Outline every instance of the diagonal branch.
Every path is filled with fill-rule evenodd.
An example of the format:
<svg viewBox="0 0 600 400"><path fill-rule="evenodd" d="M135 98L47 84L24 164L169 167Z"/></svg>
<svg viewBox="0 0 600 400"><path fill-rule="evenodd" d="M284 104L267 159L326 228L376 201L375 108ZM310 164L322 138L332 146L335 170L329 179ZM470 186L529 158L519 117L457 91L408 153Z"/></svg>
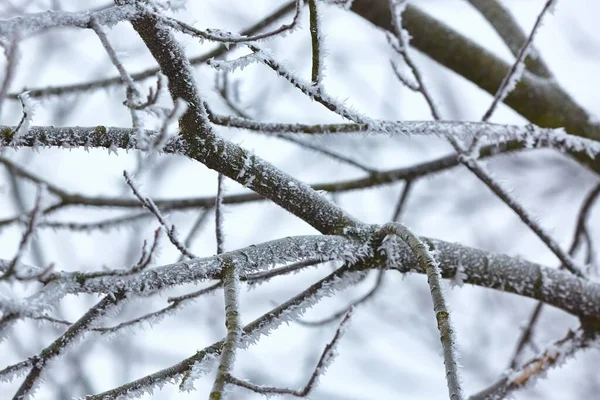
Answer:
<svg viewBox="0 0 600 400"><path fill-rule="evenodd" d="M169 91L174 102L180 98L188 103L188 108L179 121L181 136L185 140L186 155L198 161L262 195L308 223L321 232L329 234L342 233L347 227L356 227L361 224L341 209L327 200L307 185L277 169L268 163L244 149L215 135L196 87L190 65L181 47L175 40L171 32L159 24L159 20L152 15L133 20L132 24L160 66L162 73L169 79Z"/></svg>

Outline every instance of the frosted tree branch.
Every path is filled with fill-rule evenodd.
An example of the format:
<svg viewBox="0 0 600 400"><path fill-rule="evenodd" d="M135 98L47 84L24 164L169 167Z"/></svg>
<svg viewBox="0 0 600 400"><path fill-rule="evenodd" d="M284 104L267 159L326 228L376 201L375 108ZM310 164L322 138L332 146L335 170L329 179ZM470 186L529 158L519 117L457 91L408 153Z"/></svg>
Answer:
<svg viewBox="0 0 600 400"><path fill-rule="evenodd" d="M504 373L500 379L487 388L469 397L469 400L492 400L505 398L515 391L525 386L531 386L542 375L552 368L560 366L565 363L568 359L574 356L577 351L584 349L598 341L581 329L574 331L569 331L565 337L555 342L537 356L530 360L521 367L517 369L511 369Z"/></svg>
<svg viewBox="0 0 600 400"><path fill-rule="evenodd" d="M125 170L123 173L126 183L131 189L133 193L144 207L152 214L154 215L164 230L172 244L179 250L181 254L189 258L196 258L179 240L175 226L173 224L169 227L165 218L154 202L149 197L143 197Z"/></svg>
<svg viewBox="0 0 600 400"><path fill-rule="evenodd" d="M390 236L398 236L414 253L416 260L422 270L426 273L432 299L443 350L443 355L446 372L446 376L450 399L455 400L459 400L463 398L459 373L456 348L456 341L450 318L450 314L447 308L441 284L441 275L438 263L430 248L418 237L402 224L398 223L389 223L381 227L380 234L385 236L382 242L381 249L387 253L385 241L390 240ZM386 254L391 266L396 262L393 254L388 253Z"/></svg>
<svg viewBox="0 0 600 400"><path fill-rule="evenodd" d="M94 90L122 84L121 76L117 76L106 79L101 79L79 84L63 85L44 88L34 88L30 89L30 94L32 98L52 96L57 96ZM241 35L244 36L252 35L270 25L295 9L295 0L279 8L267 16L257 23L242 31ZM190 59L191 65L197 65L205 63L208 59L222 56L230 50L230 47L222 45L216 49L205 54ZM159 74L159 68L151 68L141 72L131 74L132 80L137 81L147 79ZM8 98L17 99L18 93L11 93Z"/></svg>
<svg viewBox="0 0 600 400"><path fill-rule="evenodd" d="M235 354L240 342L242 334L242 326L240 318L239 295L239 274L235 265L226 258L223 261L222 277L225 301L225 322L227 333L220 356L221 356L219 364L217 368L217 374L209 398L211 400L219 400L226 398L226 385L229 377L232 373L235 360Z"/></svg>
<svg viewBox="0 0 600 400"><path fill-rule="evenodd" d="M518 56L528 38L522 30L508 9L499 0L469 0L472 6L480 12L496 31L514 56ZM541 58L536 49L531 44L529 54L526 58L525 63L527 70L545 78L551 78L552 74L545 63Z"/></svg>
<svg viewBox="0 0 600 400"><path fill-rule="evenodd" d="M153 12L146 8L147 12L152 15L166 25L185 34L191 35L199 38L205 40L230 44L236 44L252 42L267 39L281 35L293 30L298 26L304 4L302 0L294 0L295 13L292 20L289 24L284 24L277 28L271 31L263 33L251 35L244 34L240 35L218 29L199 30L190 25L176 19L172 18Z"/></svg>
<svg viewBox="0 0 600 400"><path fill-rule="evenodd" d="M36 386L47 364L55 358L61 355L73 341L81 337L90 327L94 323L107 312L123 301L127 296L122 292L118 292L107 296L98 303L82 316L77 322L72 325L58 338L51 344L34 357L31 362L31 370L13 397L13 400L20 400L25 398ZM2 375L2 371L0 371L0 376Z"/></svg>
<svg viewBox="0 0 600 400"><path fill-rule="evenodd" d="M310 28L312 51L312 58L311 81L312 85L318 88L320 87L322 78L323 62L322 35L320 27L320 16L316 0L308 0L309 12Z"/></svg>
<svg viewBox="0 0 600 400"><path fill-rule="evenodd" d="M475 157L468 155L469 151L465 150L454 135L449 134L445 136L457 152L459 161L465 166L508 206L513 210L526 225L530 228L555 255L569 271L581 277L585 276L574 261L558 244L525 210L516 200L512 198L509 194L480 164ZM398 13L394 19L394 25L399 45L395 46L396 51L401 55L411 70L417 82L416 90L423 95L429 106L435 120L441 120L441 115L432 97L427 88L417 67L412 61L406 49L408 45L401 23L402 13L407 4L403 0L398 7L395 0L390 0L390 8L394 11L398 8ZM529 39L524 46L515 64L523 66L524 58L543 16L552 4L552 0L548 0L542 12L538 17L536 24ZM519 68L514 67L503 82L507 82L516 77L513 72ZM483 117L482 122L486 122L493 111L497 102L490 106L488 118ZM477 149L479 137L474 137L471 147ZM501 87L500 91L507 90L507 87Z"/></svg>
<svg viewBox="0 0 600 400"><path fill-rule="evenodd" d="M92 12L76 12L49 11L6 19L0 21L0 37L11 37L17 34L24 36L32 34L43 29L62 27L80 28L85 29L89 28L90 20L95 19L101 25L109 27L113 26L120 22L139 16L140 12L134 5L124 5L107 8L103 10Z"/></svg>
<svg viewBox="0 0 600 400"><path fill-rule="evenodd" d="M348 265L340 268L299 294L263 315L244 327L242 338L242 345L246 346L256 343L260 337L267 334L281 324L287 322L300 315L319 301L352 284L362 274L351 271ZM85 400L98 400L126 395L134 395L140 393L152 391L153 387L183 377L180 387L182 389L191 389L192 380L204 375L207 371L206 367L210 367L222 351L225 341L221 340L175 365L119 387L93 396L86 396Z"/></svg>
<svg viewBox="0 0 600 400"><path fill-rule="evenodd" d="M546 14L554 7L556 0L547 0L543 8L539 14L533 27L530 33L519 52L515 61L508 73L502 81L498 89L490 106L484 114L481 121L485 122L489 120L500 102L503 102L508 95L516 86L521 78L525 68L525 61L527 56L531 50L534 38L541 25Z"/></svg>
<svg viewBox="0 0 600 400"><path fill-rule="evenodd" d="M297 397L305 397L309 396L315 387L320 376L323 375L327 367L332 363L336 353L336 346L347 328L355 308L351 306L343 313L341 321L331 341L325 347L316 366L304 387L299 390L284 388L261 386L230 376L228 378L229 382L236 385L267 396L272 395L291 395Z"/></svg>

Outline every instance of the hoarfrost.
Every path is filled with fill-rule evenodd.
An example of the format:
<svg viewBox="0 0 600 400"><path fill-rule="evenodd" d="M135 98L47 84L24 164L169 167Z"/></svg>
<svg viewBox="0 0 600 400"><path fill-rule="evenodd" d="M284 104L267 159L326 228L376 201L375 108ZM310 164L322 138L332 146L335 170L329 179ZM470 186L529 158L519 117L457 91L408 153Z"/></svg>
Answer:
<svg viewBox="0 0 600 400"><path fill-rule="evenodd" d="M135 5L125 5L123 6L114 6L95 12L73 12L49 11L10 18L11 19L0 20L0 37L13 37L17 34L23 37L47 28L64 27L75 27L87 29L92 18L96 19L100 25L111 27L121 21L128 20L139 14L139 11Z"/></svg>
<svg viewBox="0 0 600 400"><path fill-rule="evenodd" d="M229 72L233 72L237 70L237 69L242 70L249 65L262 61L262 57L260 53L261 52L251 53L251 54L240 57L234 60L229 60L209 59L207 63L218 71Z"/></svg>

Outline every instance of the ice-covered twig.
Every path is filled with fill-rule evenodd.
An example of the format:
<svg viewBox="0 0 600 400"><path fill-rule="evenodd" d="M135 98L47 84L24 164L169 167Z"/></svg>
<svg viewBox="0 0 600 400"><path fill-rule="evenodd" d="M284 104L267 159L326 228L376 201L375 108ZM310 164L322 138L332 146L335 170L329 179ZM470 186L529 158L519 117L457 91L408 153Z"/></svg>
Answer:
<svg viewBox="0 0 600 400"><path fill-rule="evenodd" d="M35 114L37 105L30 97L28 92L26 91L18 95L18 98L21 104L22 108L22 116L18 124L11 133L12 139L11 137L10 146L16 148L21 146L22 138L27 135Z"/></svg>
<svg viewBox="0 0 600 400"><path fill-rule="evenodd" d="M269 123L229 116L215 116L210 121L223 126L260 131L267 133L299 133L321 135L340 133L383 133L391 135L429 135L443 137L450 135L458 138L471 139L479 135L493 140L497 147L502 141L516 140L528 148L549 147L581 154L593 158L600 153L600 142L568 134L561 128L542 128L532 125L510 125L475 122L453 121L385 121L385 124L374 125L364 124L319 124L313 125L299 124ZM136 149L137 144L134 130L130 128L98 126L90 127L68 127L32 126L22 137L17 147L63 147ZM168 154L185 154L189 152L180 137L169 138L162 150ZM14 133L14 127L0 125L0 147L10 146ZM153 139L159 132L146 130L147 134Z"/></svg>
<svg viewBox="0 0 600 400"><path fill-rule="evenodd" d="M106 296L98 303L88 311L76 322L72 325L58 338L52 343L41 351L38 355L33 357L31 363L31 370L14 395L13 400L22 400L31 392L35 389L42 374L48 363L62 354L66 351L68 346L74 341L78 339L89 330L92 325L109 311L122 302L126 297L125 292L117 292Z"/></svg>
<svg viewBox="0 0 600 400"><path fill-rule="evenodd" d="M560 246L529 214L481 165L474 156L468 154L473 152L464 149L455 136L447 133L446 137L458 154L458 160L465 166L508 206L516 213L519 217L542 241L555 255L569 271L581 277L585 276L574 261ZM400 2L400 12L394 19L396 34L400 43L395 47L412 71L418 84L417 89L425 97L435 120L441 120L441 116L427 88L417 67L412 61L406 49L407 45L404 32L401 25L401 13L406 3L404 0ZM537 20L532 37L540 22L543 15L551 5L553 0L549 0ZM390 7L394 13L396 5L396 0L390 0ZM477 149L479 137L475 137L471 147ZM528 41L524 47L524 49L530 45L532 41ZM512 78L513 74L509 73L508 77ZM523 56L520 60L522 66ZM486 118L481 122L486 122Z"/></svg>
<svg viewBox="0 0 600 400"><path fill-rule="evenodd" d="M131 77L119 59L107 36L96 17L92 16L90 19L89 26L96 34L109 57L112 63L118 71L123 83L131 93L137 97L140 96L139 90Z"/></svg>
<svg viewBox="0 0 600 400"><path fill-rule="evenodd" d="M217 247L217 254L222 254L224 251L224 237L223 222L224 218L223 213L223 207L224 185L224 177L222 174L218 174L217 193L215 203L215 227Z"/></svg>
<svg viewBox="0 0 600 400"><path fill-rule="evenodd" d="M348 265L340 268L299 294L263 315L247 325L243 328L242 343L246 346L253 344L262 336L267 334L281 324L287 322L300 315L319 301L352 284L361 274L353 271ZM102 400L108 398L114 398L139 394L151 390L168 382L173 382L173 378L183 378L180 385L180 389L192 389L193 381L209 371L215 360L222 352L224 341L221 340L190 357L172 366L147 376L102 393L86 397L86 400ZM360 265L355 265L355 268L360 268Z"/></svg>
<svg viewBox="0 0 600 400"><path fill-rule="evenodd" d="M223 257L229 257L240 269L240 275L244 276L260 271L266 271L272 266L306 259L326 261L336 260L352 262L368 258L372 252L367 244L337 236L316 235L314 236L298 236L275 240L227 252L217 256L198 258L152 268L134 276L118 276L109 271L82 273L58 272L50 275L48 282L66 286L66 293L104 293L122 290L142 296L147 296L161 290L185 284L220 278Z"/></svg>
<svg viewBox="0 0 600 400"><path fill-rule="evenodd" d="M410 69L413 75L416 80L416 84L411 84L405 79L401 79L402 75L398 72L397 67L393 67L396 75L402 82L406 83L408 88L421 93L426 101L435 120L442 120L441 114L436 105L433 98L424 82L420 71L408 53L409 41L410 37L408 32L402 27L402 15L405 9L408 4L408 0L389 0L390 8L392 15L392 25L394 26L395 36L388 35L388 41L396 51L403 59Z"/></svg>
<svg viewBox="0 0 600 400"><path fill-rule="evenodd" d="M268 32L253 34L237 34L218 29L199 30L188 24L173 18L164 16L164 15L152 12L149 8L144 8L148 13L153 15L166 25L171 27L183 33L205 40L229 44L235 44L253 42L275 37L284 34L293 30L297 27L300 21L301 12L304 5L302 0L294 0L295 9L295 13L291 22L280 26L280 27Z"/></svg>
<svg viewBox="0 0 600 400"><path fill-rule="evenodd" d="M347 119L356 123L367 124L374 124L378 123L366 117L348 107L338 100L328 94L321 88L317 88L295 75L281 64L274 59L267 51L262 49L255 45L248 45L253 52L260 54L260 59L264 64L272 69L278 75L286 80L311 99L321 104L331 111Z"/></svg>
<svg viewBox="0 0 600 400"><path fill-rule="evenodd" d="M134 18L141 13L134 5L124 5L122 6L115 6L95 12L75 12L49 11L21 16L0 20L0 37L11 37L17 34L23 36L28 35L47 28L65 27L80 28L84 29L89 28L90 19L95 18L100 25L111 27L120 22Z"/></svg>
<svg viewBox="0 0 600 400"><path fill-rule="evenodd" d="M298 318L297 322L304 326L317 327L321 326L337 321L347 313L349 309L355 308L371 299L379 290L382 286L385 270L381 270L377 271L377 276L376 281L372 288L369 291L359 298L351 303L348 307L334 313L328 317L320 320L314 321L307 321L299 319Z"/></svg>
<svg viewBox="0 0 600 400"><path fill-rule="evenodd" d="M127 184L131 189L134 194L146 209L155 216L160 224L163 228L172 244L184 255L189 258L196 258L178 239L176 230L174 225L169 227L164 217L154 202L149 198L143 197L125 170L123 174Z"/></svg>
<svg viewBox="0 0 600 400"><path fill-rule="evenodd" d="M24 254L33 236L36 232L38 222L41 212L41 204L45 191L44 185L40 184L38 187L33 209L32 209L24 232L18 246L17 252L4 271L0 276L0 281L12 279L23 280L40 280L46 277L51 268L49 267L42 269L39 273L22 275L19 272L20 261Z"/></svg>
<svg viewBox="0 0 600 400"><path fill-rule="evenodd" d="M200 297L213 292L222 287L223 283L220 281L207 287L184 295L168 298L169 305L161 309L121 323L117 325L109 327L96 327L91 330L103 334L114 334L126 328L129 329L140 326L144 323L156 324L166 316L171 315L182 309ZM311 259L266 271L253 273L239 277L241 282L246 282L250 286L266 282L275 277L297 272L302 269L319 264L324 262L320 260L309 260ZM34 314L30 318L40 321L45 321L53 324L69 326L73 323L71 322L43 315ZM29 316L20 316L21 318L25 317L29 318Z"/></svg>
<svg viewBox="0 0 600 400"><path fill-rule="evenodd" d="M142 103L140 91L119 59L106 34L94 16L90 20L90 27L96 34L109 57L112 63L118 71L123 83L126 87L127 98L125 103L129 109L132 121L133 128L136 132L138 144L141 148L146 148L148 139L144 134L142 123L138 111Z"/></svg>
<svg viewBox="0 0 600 400"><path fill-rule="evenodd" d="M519 140L531 147L547 145L558 149L586 154L593 158L600 153L600 145L597 141L569 134L562 128L541 128L534 125L513 125L465 121L381 121L369 124L365 123L327 124L275 123L263 122L241 117L217 115L210 115L211 122L221 126L256 131L267 134L286 133L297 133L313 135L324 135L348 133L356 133L419 136L453 137L463 139L489 139L495 142L500 142L506 140Z"/></svg>
<svg viewBox="0 0 600 400"><path fill-rule="evenodd" d="M209 398L211 400L220 400L225 398L225 389L227 381L227 377L232 373L235 360L235 355L242 332L242 327L240 317L239 297L240 275L238 268L228 257L223 258L222 279L222 283L224 291L225 315L225 324L227 332L219 364L217 370L217 374ZM224 176L218 173L218 184L215 208L216 220L215 224L216 228L217 254L224 253L223 211Z"/></svg>
<svg viewBox="0 0 600 400"><path fill-rule="evenodd" d="M568 254L573 257L582 242L582 238L585 233L585 225L592 207L595 201L600 194L600 184L598 184L587 195L578 213L577 222ZM530 343L532 339L534 330L543 309L543 302L538 302L531 313L527 323L523 329L516 345L514 353L508 368L514 369L518 366L521 355L526 345ZM559 268L565 268L562 264ZM588 252L590 250L588 245Z"/></svg>
<svg viewBox="0 0 600 400"><path fill-rule="evenodd" d="M479 11L482 15L492 26L507 46L513 55L517 57L526 42L528 38L510 12L499 0L469 0L472 6ZM525 65L528 71L545 78L552 78L551 72L532 44L528 55L525 60Z"/></svg>
<svg viewBox="0 0 600 400"><path fill-rule="evenodd" d="M561 262L564 267L572 273L580 277L586 276L576 264L571 256L566 252L560 246L529 214L498 182L494 179L474 160L467 157L462 157L462 163L482 181L495 194L518 215L521 220L533 231L554 254Z"/></svg>
<svg viewBox="0 0 600 400"><path fill-rule="evenodd" d="M546 14L552 10L557 0L547 0L543 8L539 14L533 27L529 35L523 45L515 61L502 81L498 89L490 106L483 115L482 120L484 122L488 121L491 117L496 109L499 103L503 101L516 86L518 82L521 78L525 69L525 60L531 49L534 38L539 29Z"/></svg>
<svg viewBox="0 0 600 400"><path fill-rule="evenodd" d="M412 250L417 261L420 266L426 273L432 299L443 350L443 355L446 372L446 376L450 399L455 400L459 400L463 398L457 360L456 341L454 337L454 333L450 319L450 314L447 308L441 285L441 276L439 264L434 255L426 243L414 234L406 227L399 223L389 223L381 227L380 235L384 236L383 242L390 239L390 237L397 236ZM393 264L394 254L387 254L388 259L392 260L389 264Z"/></svg>
<svg viewBox="0 0 600 400"><path fill-rule="evenodd" d="M574 331L569 331L565 337L555 342L537 356L530 360L521 367L515 370L511 369L504 373L500 379L485 389L469 397L468 400L499 400L505 398L515 391L527 385L532 386L538 378L550 369L564 364L567 360L575 355L577 351L584 349L590 346L594 339L582 329Z"/></svg>
<svg viewBox="0 0 600 400"><path fill-rule="evenodd" d="M231 376L227 377L229 382L236 385L266 396L273 395L291 395L297 397L305 397L309 396L317 384L319 379L325 372L328 367L333 361L336 355L336 348L348 325L355 308L351 306L341 315L342 319L331 341L325 347L318 361L316 366L304 387L300 390L296 390L285 388L272 387L256 385L246 381Z"/></svg>
<svg viewBox="0 0 600 400"><path fill-rule="evenodd" d="M116 77L95 80L83 83L57 86L42 88L32 88L30 91L31 98L35 98L51 96L59 96L67 94L77 93L109 87L122 84L121 76L114 76ZM242 31L241 35L245 36L252 35L272 24L295 9L295 0L285 4L250 27ZM203 55L197 56L190 59L190 64L195 65L204 64L208 59L222 56L233 47L222 45L217 48ZM134 81L151 78L160 72L160 68L151 68L144 71L130 74ZM18 93L11 93L8 97L12 99L17 99Z"/></svg>

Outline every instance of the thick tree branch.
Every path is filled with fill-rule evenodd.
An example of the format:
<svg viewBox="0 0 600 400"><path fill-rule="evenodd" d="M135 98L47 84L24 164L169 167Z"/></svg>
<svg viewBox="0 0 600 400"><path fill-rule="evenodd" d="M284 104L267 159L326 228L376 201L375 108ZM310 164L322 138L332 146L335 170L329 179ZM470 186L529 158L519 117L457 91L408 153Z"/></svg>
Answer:
<svg viewBox="0 0 600 400"><path fill-rule="evenodd" d="M467 79L492 95L496 92L502 81L509 71L510 66L499 58L439 21L413 6L408 5L403 15L403 26L412 34L411 45L441 64ZM554 81L541 79L527 72L515 89L504 101L507 105L536 125L549 128L563 127L571 134L600 141L600 125L592 122L588 113L581 107ZM356 14L382 29L393 32L392 19L387 0L354 0L351 10ZM600 158L590 160L582 158L580 154L569 153L596 172L600 174Z"/></svg>
<svg viewBox="0 0 600 400"><path fill-rule="evenodd" d="M331 203L307 185L284 173L248 151L215 135L210 124L203 102L198 93L190 65L181 47L175 40L169 29L161 25L156 17L149 15L132 21L132 24L158 63L162 72L169 79L169 89L173 102L180 98L187 103L188 109L179 122L182 137L185 141L187 149L186 155L196 160L268 198L288 211L302 219L321 232L327 234L342 233L346 228L360 226L359 222L339 208Z"/></svg>

